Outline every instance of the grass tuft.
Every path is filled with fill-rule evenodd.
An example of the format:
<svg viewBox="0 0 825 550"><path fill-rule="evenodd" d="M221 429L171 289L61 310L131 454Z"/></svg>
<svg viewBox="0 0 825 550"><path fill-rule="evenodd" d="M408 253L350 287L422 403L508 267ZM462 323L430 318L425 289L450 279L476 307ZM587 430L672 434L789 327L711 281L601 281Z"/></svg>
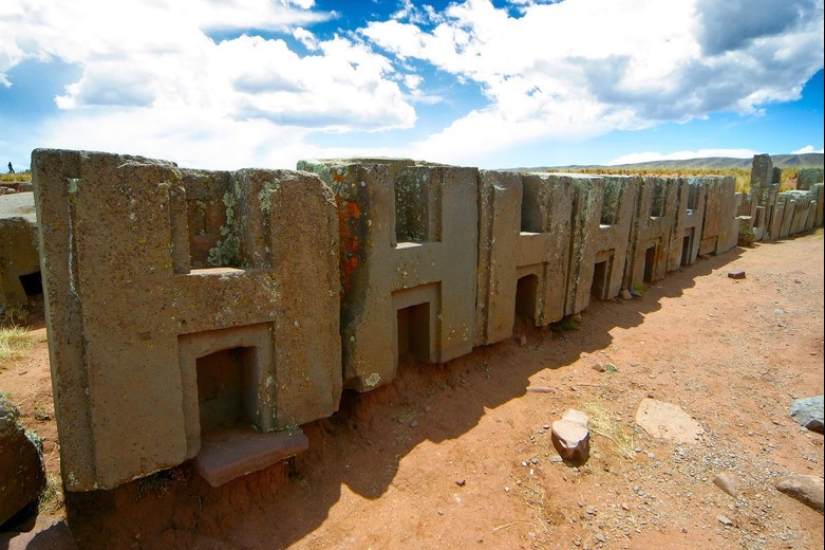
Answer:
<svg viewBox="0 0 825 550"><path fill-rule="evenodd" d="M30 332L24 328L15 326L0 328L0 361L5 361L19 358L24 350L31 348L38 342L38 338ZM3 363L0 363L1 368Z"/></svg>
<svg viewBox="0 0 825 550"><path fill-rule="evenodd" d="M589 418L589 429L591 433L604 437L615 444L620 455L631 460L635 457L633 434L628 435L629 428L625 427L621 423L614 421L611 415L600 402L590 402L584 403L583 409Z"/></svg>

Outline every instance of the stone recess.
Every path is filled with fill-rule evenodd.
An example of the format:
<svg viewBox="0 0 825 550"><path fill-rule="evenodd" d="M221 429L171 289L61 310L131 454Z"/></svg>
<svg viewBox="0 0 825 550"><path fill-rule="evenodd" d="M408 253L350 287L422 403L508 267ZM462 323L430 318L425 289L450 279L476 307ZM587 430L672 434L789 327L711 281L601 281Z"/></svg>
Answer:
<svg viewBox="0 0 825 550"><path fill-rule="evenodd" d="M203 435L226 425L241 425L266 432L285 430L332 414L337 408L341 390L338 316L337 221L332 194L315 175L285 170L244 170L237 172L209 172L181 169L169 162L129 156L61 150L35 150L31 159L38 216L49 343L64 483L69 492L109 488L196 457ZM214 367L222 361L230 366L222 370Z"/></svg>
<svg viewBox="0 0 825 550"><path fill-rule="evenodd" d="M28 305L28 294L39 293L39 288L32 289L40 286L40 262L38 253L37 224L33 194L28 192L0 196L0 315L6 309Z"/></svg>
<svg viewBox="0 0 825 550"><path fill-rule="evenodd" d="M39 498L41 492L45 486L45 475L41 452L35 444L27 435L19 422L19 412L15 406L0 394L0 526L31 503Z"/></svg>

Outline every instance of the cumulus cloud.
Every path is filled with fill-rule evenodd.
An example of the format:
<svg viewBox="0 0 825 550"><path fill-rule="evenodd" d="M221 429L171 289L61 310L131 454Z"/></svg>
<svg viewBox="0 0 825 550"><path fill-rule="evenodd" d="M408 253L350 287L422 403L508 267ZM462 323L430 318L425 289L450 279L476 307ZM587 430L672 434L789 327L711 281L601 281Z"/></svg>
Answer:
<svg viewBox="0 0 825 550"><path fill-rule="evenodd" d="M537 138L564 138L568 136L649 127L665 121L687 121L721 111L757 113L768 103L798 99L805 82L822 66L823 32L822 0L780 0L721 2L698 0L566 0L562 2L522 2L517 16L487 0L467 0L450 5L439 17L400 19L371 23L361 31L365 38L401 59L419 59L464 81L478 83L489 100L488 106L451 123L428 140L436 151L447 141L457 148L486 136L501 146Z"/></svg>
<svg viewBox="0 0 825 550"><path fill-rule="evenodd" d="M57 94L56 103L74 126L120 143L125 122L136 123L128 150L190 140L201 153L199 165L209 164L226 145L226 132L243 132L235 137L250 160L269 159L268 147L313 149L307 145L319 132L345 134L411 129L416 141L397 150L400 155L459 163L533 142L579 140L613 131L644 129L666 121L684 122L725 110L756 115L770 103L796 100L808 78L823 67L823 0L667 0L457 0L440 9L412 0L399 1L396 13L353 30L322 31L318 24L335 20L339 14L317 8L313 0L142 0L63 2L56 0L3 0L0 4L0 87L13 85L8 72L22 63L55 59L78 68L81 76ZM451 97L455 81L481 94L460 112L463 98ZM421 128L415 108L446 115ZM65 122L49 121L43 132L63 130ZM83 143L102 145L95 136L83 136ZM376 152L387 150L383 141Z"/></svg>
<svg viewBox="0 0 825 550"><path fill-rule="evenodd" d="M825 153L825 149L819 148L821 149L815 149L812 145L808 145L797 150L791 152L791 154L804 154L817 153L821 154Z"/></svg>
<svg viewBox="0 0 825 550"><path fill-rule="evenodd" d="M123 141L118 137L132 133L129 150L165 142L165 136L184 134L201 151L200 166L214 158L205 151L216 144L219 151L226 145L223 131L244 132L243 142L256 135L258 142L245 149L248 158L262 158L260 152L272 141L265 136L291 134L293 143L300 143L309 128L328 132L375 131L413 126L416 115L389 60L360 41L338 35L323 41L304 27L336 16L332 13L313 10L314 0L169 0L108 2L101 0L68 3L57 0L14 0L2 2L0 21L4 23L0 43L0 82L9 85L8 70L29 60L46 60L56 58L79 67L83 74L55 98L56 105L67 113L75 128L96 128L91 134L106 136L109 144ZM310 53L301 56L287 44L288 37L298 40ZM122 130L125 120L137 125L127 133ZM100 139L90 137L88 146L101 147ZM226 39L214 40L211 33L217 31ZM120 130L110 132L105 124L115 124ZM176 125L178 120L187 120L180 130Z"/></svg>

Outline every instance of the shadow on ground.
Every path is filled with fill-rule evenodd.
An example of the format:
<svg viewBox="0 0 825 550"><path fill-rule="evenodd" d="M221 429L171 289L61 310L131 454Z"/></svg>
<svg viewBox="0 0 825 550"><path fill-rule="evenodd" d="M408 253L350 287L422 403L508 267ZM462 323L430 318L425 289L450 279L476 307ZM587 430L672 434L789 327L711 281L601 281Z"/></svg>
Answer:
<svg viewBox="0 0 825 550"><path fill-rule="evenodd" d="M527 330L527 344L523 346L512 340L481 348L468 355L444 365L404 365L392 385L364 394L346 392L334 417L302 426L310 441L310 449L298 457L211 489L189 463L108 491L67 494L67 520L81 549L139 548L158 549L245 548L237 542L236 530L243 525L262 526L260 536L268 548L284 548L306 537L325 521L331 508L339 501L344 487L367 499L376 499L387 491L397 474L399 462L423 441L439 442L460 437L478 424L487 411L526 394L532 376L544 369L558 369L574 363L584 354L606 349L612 344L610 329L640 327L647 315L660 309L662 299L679 297L694 284L694 278L707 276L740 257L742 251L736 248L722 255L705 258L649 286L641 299L592 303L583 315L581 331ZM507 369L492 369L490 364L507 364Z"/></svg>

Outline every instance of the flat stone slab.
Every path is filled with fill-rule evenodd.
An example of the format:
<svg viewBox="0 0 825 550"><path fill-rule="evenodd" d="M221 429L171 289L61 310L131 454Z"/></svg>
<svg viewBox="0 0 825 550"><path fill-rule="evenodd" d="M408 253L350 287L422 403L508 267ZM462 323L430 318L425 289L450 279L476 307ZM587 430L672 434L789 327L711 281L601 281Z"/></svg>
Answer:
<svg viewBox="0 0 825 550"><path fill-rule="evenodd" d="M693 443L705 432L700 424L690 417L684 410L677 406L653 399L647 398L642 401L637 411L635 422L652 436L658 438L668 439L678 443Z"/></svg>
<svg viewBox="0 0 825 550"><path fill-rule="evenodd" d="M29 192L25 193L17 193L3 196L0 200L0 219L11 218L24 218L33 224L37 224L33 193Z"/></svg>
<svg viewBox="0 0 825 550"><path fill-rule="evenodd" d="M196 471L213 487L217 487L231 480L262 469L293 456L307 449L309 444L306 435L300 430L288 432L263 433L247 429L231 429L202 437L201 450L195 459Z"/></svg>

